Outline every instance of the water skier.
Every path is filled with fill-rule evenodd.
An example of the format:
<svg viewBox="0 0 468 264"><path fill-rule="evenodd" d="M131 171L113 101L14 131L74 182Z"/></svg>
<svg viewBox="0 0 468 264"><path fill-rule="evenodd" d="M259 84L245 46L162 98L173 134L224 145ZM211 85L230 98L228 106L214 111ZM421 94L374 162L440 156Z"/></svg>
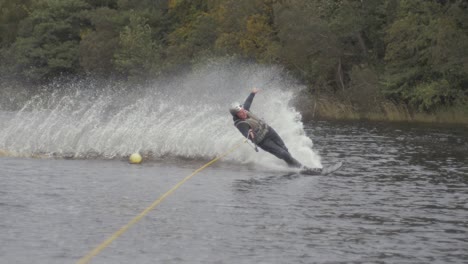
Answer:
<svg viewBox="0 0 468 264"><path fill-rule="evenodd" d="M273 128L267 124L261 119L249 111L254 97L259 90L257 88L253 88L250 94L245 101L243 105L235 104L229 110L233 117L234 125L236 126L243 136L252 141L255 145L281 159L287 163L289 167L296 168L301 168L310 172L320 173L321 169L318 168L312 169L305 167L290 154L286 146L281 138Z"/></svg>

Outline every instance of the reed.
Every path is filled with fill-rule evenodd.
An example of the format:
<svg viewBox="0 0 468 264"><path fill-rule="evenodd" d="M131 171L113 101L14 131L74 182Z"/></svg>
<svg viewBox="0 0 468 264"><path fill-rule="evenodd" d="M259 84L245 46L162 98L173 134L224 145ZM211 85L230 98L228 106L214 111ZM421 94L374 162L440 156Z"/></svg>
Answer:
<svg viewBox="0 0 468 264"><path fill-rule="evenodd" d="M298 108L302 113L304 120L361 120L380 121L403 122L441 123L452 124L468 124L468 106L462 105L442 108L432 113L413 111L403 104L397 104L387 100L378 101L365 107L354 105L348 100L322 96L321 97L312 99L308 103L300 105Z"/></svg>

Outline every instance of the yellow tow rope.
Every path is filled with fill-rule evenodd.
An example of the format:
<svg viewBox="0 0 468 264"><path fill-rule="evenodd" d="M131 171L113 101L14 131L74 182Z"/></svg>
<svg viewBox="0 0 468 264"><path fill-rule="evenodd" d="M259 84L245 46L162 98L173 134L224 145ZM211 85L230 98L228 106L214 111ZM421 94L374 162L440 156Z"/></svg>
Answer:
<svg viewBox="0 0 468 264"><path fill-rule="evenodd" d="M89 263L92 258L98 254L103 250L111 243L120 236L132 226L138 222L153 209L158 205L166 198L176 190L184 183L194 176L196 174L206 168L220 159L226 156L235 150L248 140L246 139L239 143L224 153L207 163L179 182L168 191L161 196L156 200L148 207L135 217L129 222L113 234L107 239L79 260L78 260L77 264L82 264Z"/></svg>

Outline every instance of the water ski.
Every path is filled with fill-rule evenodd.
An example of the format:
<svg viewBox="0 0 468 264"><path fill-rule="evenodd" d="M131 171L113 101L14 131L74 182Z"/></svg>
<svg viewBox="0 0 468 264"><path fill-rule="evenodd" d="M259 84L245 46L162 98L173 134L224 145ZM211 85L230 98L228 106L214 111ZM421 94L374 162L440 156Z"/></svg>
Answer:
<svg viewBox="0 0 468 264"><path fill-rule="evenodd" d="M301 169L299 173L301 174L310 175L326 175L334 172L338 170L343 166L343 161L342 163L341 161L334 164L326 166L321 169L317 168L305 168Z"/></svg>

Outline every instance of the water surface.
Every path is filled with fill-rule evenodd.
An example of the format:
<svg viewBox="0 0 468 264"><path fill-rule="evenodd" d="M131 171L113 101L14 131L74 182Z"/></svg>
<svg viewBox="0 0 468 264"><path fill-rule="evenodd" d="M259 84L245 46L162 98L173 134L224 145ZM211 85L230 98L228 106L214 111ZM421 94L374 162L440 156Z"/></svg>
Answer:
<svg viewBox="0 0 468 264"><path fill-rule="evenodd" d="M313 122L305 125L306 135L314 140L313 150L319 154L324 165L340 160L346 162L342 170L329 176L307 177L252 162L248 163L227 159L216 163L195 176L144 218L93 259L92 263L451 263L465 263L468 259L468 136L463 128L442 128L427 126L361 123ZM124 159L63 159L43 158L37 159L6 156L0 158L0 263L74 263L139 213L183 178L209 160L177 158L150 160L138 166L128 164ZM269 155L262 152L254 155Z"/></svg>

